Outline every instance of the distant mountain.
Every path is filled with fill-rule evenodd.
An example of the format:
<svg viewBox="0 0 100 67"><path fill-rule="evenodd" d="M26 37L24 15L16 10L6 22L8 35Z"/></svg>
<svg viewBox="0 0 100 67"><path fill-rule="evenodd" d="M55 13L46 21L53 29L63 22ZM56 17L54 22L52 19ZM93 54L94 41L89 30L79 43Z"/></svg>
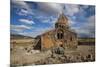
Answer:
<svg viewBox="0 0 100 67"><path fill-rule="evenodd" d="M33 40L33 37L26 36L17 34L11 34L10 37L10 39L25 39L32 38Z"/></svg>

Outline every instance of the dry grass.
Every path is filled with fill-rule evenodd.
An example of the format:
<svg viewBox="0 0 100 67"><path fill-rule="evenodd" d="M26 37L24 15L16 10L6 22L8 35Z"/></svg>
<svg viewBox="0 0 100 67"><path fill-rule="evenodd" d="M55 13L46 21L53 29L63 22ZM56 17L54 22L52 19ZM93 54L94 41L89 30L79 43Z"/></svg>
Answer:
<svg viewBox="0 0 100 67"><path fill-rule="evenodd" d="M64 55L54 54L49 50L50 51L41 52L38 50L34 50L32 46L33 46L35 42L34 39L25 39L23 40L11 40L11 49L12 47L11 53L11 57L10 62L11 60L11 65L33 65L48 64L55 64L66 63L81 62L95 61L95 45L79 45L77 49L75 50L70 50L66 49L64 52ZM12 43L15 42L17 43Z"/></svg>

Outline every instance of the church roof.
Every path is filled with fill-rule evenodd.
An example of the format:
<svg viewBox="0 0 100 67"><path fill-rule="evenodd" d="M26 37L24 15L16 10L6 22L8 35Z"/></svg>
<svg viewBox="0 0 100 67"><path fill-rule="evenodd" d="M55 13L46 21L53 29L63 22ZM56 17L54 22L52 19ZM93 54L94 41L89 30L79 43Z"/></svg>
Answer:
<svg viewBox="0 0 100 67"><path fill-rule="evenodd" d="M68 19L63 13L61 14L60 15L58 19L58 23L64 23L64 24L68 23Z"/></svg>

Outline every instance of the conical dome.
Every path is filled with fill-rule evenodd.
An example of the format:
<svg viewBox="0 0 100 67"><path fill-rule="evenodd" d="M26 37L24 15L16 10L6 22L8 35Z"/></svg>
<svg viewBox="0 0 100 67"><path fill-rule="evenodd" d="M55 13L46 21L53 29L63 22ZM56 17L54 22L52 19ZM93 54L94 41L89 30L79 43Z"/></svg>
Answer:
<svg viewBox="0 0 100 67"><path fill-rule="evenodd" d="M55 28L69 28L68 18L62 13L59 17L57 22L55 24Z"/></svg>
<svg viewBox="0 0 100 67"><path fill-rule="evenodd" d="M63 13L59 16L58 21L58 23L64 24L68 25L68 19Z"/></svg>

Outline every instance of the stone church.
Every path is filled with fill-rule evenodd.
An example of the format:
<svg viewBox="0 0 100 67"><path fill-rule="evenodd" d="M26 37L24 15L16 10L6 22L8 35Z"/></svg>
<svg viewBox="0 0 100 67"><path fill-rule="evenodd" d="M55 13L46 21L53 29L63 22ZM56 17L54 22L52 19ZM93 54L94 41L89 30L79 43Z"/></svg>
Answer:
<svg viewBox="0 0 100 67"><path fill-rule="evenodd" d="M68 49L72 48L72 49L77 47L77 33L76 35L75 31L71 30L71 29L68 22L68 18L63 14L61 14L58 19L56 23L55 24L55 29L48 31L36 37L37 41L36 45L33 47L36 49L42 50L49 49L56 47L62 47Z"/></svg>

